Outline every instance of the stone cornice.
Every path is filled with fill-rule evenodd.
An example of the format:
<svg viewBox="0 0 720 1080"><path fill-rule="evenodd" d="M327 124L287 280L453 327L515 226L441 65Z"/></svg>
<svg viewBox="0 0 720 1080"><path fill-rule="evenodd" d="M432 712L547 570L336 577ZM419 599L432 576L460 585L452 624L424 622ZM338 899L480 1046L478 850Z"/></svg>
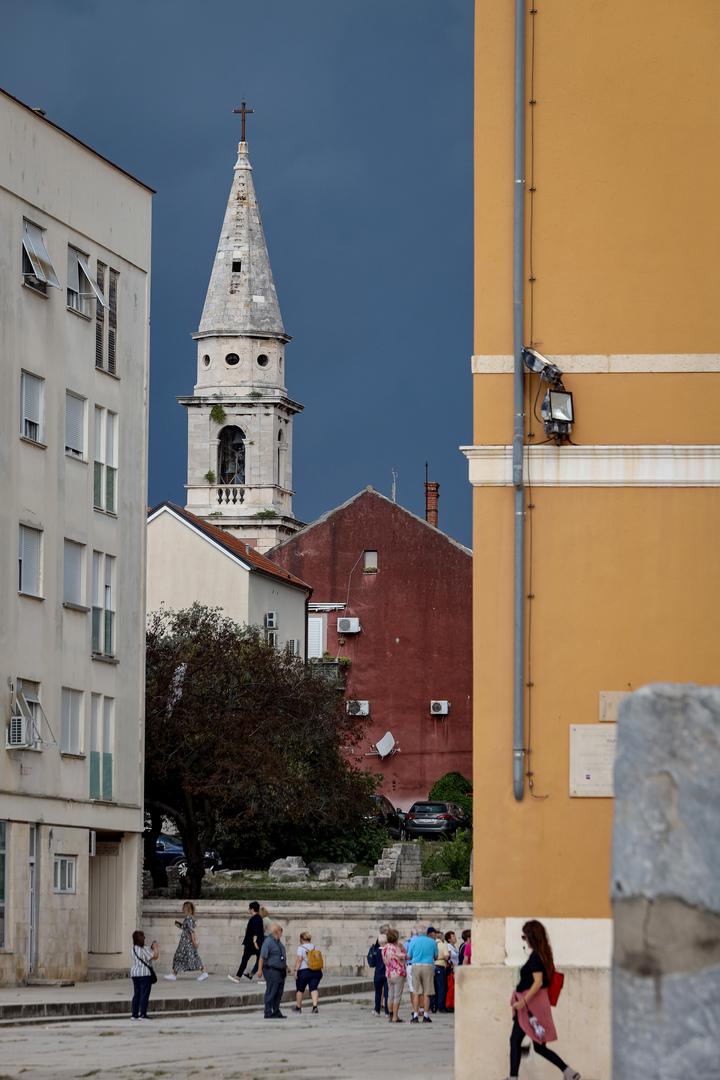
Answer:
<svg viewBox="0 0 720 1080"><path fill-rule="evenodd" d="M600 373L611 374L644 373L693 373L720 372L720 354L701 353L697 354L569 354L553 355L549 358L566 374L593 374ZM471 356L471 366L473 374L512 374L514 365L513 356L509 354L482 354Z"/></svg>

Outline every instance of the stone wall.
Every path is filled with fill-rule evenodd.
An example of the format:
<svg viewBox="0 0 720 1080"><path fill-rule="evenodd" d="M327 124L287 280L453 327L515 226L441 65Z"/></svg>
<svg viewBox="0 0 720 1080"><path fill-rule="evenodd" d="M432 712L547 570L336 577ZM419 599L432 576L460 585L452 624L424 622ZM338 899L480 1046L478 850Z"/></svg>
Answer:
<svg viewBox="0 0 720 1080"><path fill-rule="evenodd" d="M613 968L613 1076L618 1080L652 1075L657 1080L720 1076L720 871L720 688L660 685L641 689L623 704L620 711L613 852L612 894L615 925Z"/></svg>
<svg viewBox="0 0 720 1080"><path fill-rule="evenodd" d="M367 974L366 953L376 938L380 924L388 923L398 929L403 937L407 937L412 929L433 925L439 929L460 932L471 925L472 905L464 902L427 902L280 901L267 903L271 918L279 921L284 928L284 940L291 956L296 949L301 931L307 930L312 934L314 943L324 952L326 970L334 974ZM248 915L248 901L256 897L250 896L246 901L199 900L196 906L197 931L200 953L208 970L214 973L230 972L236 967L242 952L241 944ZM148 941L157 940L160 947L159 972L169 970L179 933L173 922L181 917L181 901L153 899L144 901L142 927Z"/></svg>

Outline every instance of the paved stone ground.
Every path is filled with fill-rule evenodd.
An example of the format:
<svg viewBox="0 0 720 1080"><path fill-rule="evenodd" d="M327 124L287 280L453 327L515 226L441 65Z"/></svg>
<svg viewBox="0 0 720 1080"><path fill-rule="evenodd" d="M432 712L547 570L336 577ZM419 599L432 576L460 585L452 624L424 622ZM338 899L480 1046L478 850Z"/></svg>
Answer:
<svg viewBox="0 0 720 1080"><path fill-rule="evenodd" d="M136 1080L191 1080L282 1080L293 1075L310 1080L395 1080L451 1080L453 1072L453 1016L437 1016L431 1026L404 1024L392 1027L382 1018L374 1018L369 994L355 999L322 1005L320 1014L314 1017L306 1007L300 1016L286 1006L287 1020L265 1021L259 1011L183 1017L165 1016L141 1024L124 1018L101 1021L67 1021L22 1027L5 1027L0 1033L0 1080ZM403 1005L402 1014L409 1018L409 1010Z"/></svg>

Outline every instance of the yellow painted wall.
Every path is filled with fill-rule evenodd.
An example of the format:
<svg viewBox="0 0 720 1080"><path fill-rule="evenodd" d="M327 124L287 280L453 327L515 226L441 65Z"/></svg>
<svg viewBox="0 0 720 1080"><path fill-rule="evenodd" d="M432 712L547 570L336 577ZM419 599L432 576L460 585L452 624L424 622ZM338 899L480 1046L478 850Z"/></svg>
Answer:
<svg viewBox="0 0 720 1080"><path fill-rule="evenodd" d="M533 489L532 534L532 764L538 796L516 804L512 789L512 618L513 490L481 487L474 491L475 819L475 917L514 916L607 917L612 800L569 798L569 725L597 722L599 691L631 689L656 680L718 682L720 494L717 489ZM535 70L534 340L545 354L720 353L720 212L720 70L715 59L720 33L720 5L714 0L601 0L590 6L571 0L537 0ZM475 204L475 354L512 353L513 5L505 0L477 0ZM574 392L577 419L572 440L580 444L706 444L719 442L720 376L716 374L570 374L565 385ZM474 375L475 444L509 444L512 438L512 376ZM527 423L540 442L542 425Z"/></svg>
<svg viewBox="0 0 720 1080"><path fill-rule="evenodd" d="M718 627L720 604L720 498L716 490L600 489L537 489L533 491L532 589L534 594L529 655L532 666L532 764L537 794L548 798L514 801L512 790L512 492L508 488L475 489L474 563L475 567L475 917L517 916L533 911L545 916L598 917L609 916L608 885L612 799L569 798L569 724L597 722L600 690L631 690L656 680L718 683Z"/></svg>

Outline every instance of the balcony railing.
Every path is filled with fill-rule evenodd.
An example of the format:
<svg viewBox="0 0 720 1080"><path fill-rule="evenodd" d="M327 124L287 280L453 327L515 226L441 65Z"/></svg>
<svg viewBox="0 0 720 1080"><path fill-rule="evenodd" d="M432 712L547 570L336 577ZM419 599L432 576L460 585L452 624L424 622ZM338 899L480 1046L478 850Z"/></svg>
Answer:
<svg viewBox="0 0 720 1080"><path fill-rule="evenodd" d="M221 505L242 505L245 500L245 490L244 486L238 485L218 485L215 489L216 501Z"/></svg>

